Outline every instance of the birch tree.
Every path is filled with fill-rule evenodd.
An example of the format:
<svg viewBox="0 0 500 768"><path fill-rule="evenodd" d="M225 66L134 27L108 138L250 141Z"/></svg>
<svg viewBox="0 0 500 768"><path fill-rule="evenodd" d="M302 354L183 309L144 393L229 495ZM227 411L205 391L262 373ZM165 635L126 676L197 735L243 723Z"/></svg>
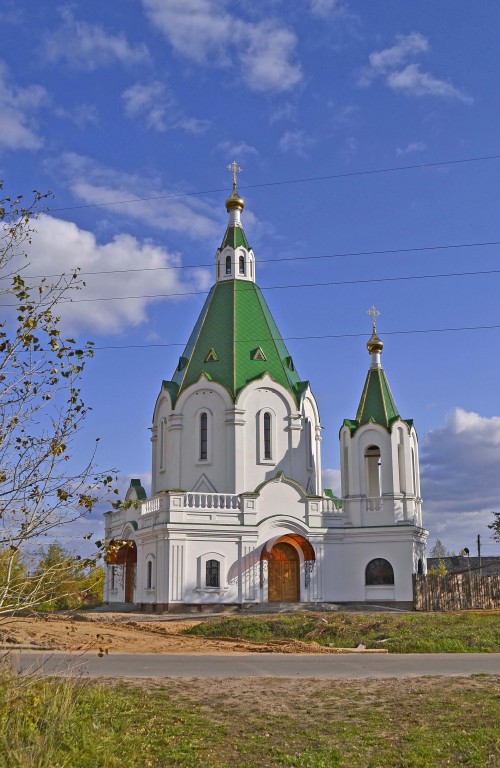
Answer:
<svg viewBox="0 0 500 768"><path fill-rule="evenodd" d="M96 440L91 454L82 464L76 456L75 446L89 409L81 395L81 380L87 363L93 354L91 341L81 345L63 334L58 311L61 302L69 300L84 285L76 271L53 278L35 276L36 264L30 262L30 247L37 216L43 208L45 196L35 192L31 202L26 206L21 197L0 199L0 302L2 306L0 334L0 615L42 603L45 599L43 583L30 569L29 562L39 546L58 536L63 526L69 526L90 513L114 480L112 475L97 471L95 461ZM77 260L79 254L71 254L72 259Z"/></svg>

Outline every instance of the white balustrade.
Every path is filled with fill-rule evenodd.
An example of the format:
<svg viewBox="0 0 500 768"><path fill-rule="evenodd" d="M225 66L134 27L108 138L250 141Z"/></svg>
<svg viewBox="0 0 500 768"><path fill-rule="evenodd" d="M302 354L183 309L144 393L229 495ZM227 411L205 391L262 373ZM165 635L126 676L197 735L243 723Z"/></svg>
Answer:
<svg viewBox="0 0 500 768"><path fill-rule="evenodd" d="M160 511L163 507L162 502L164 498L157 496L142 503L141 510L141 514L145 515L151 513Z"/></svg>
<svg viewBox="0 0 500 768"><path fill-rule="evenodd" d="M236 510L241 508L241 502L238 495L230 494L200 493L186 493L185 507L192 509L217 509Z"/></svg>
<svg viewBox="0 0 500 768"><path fill-rule="evenodd" d="M366 510L370 512L380 512L383 508L383 501L381 497L366 497Z"/></svg>
<svg viewBox="0 0 500 768"><path fill-rule="evenodd" d="M332 499L324 498L322 504L322 509L323 513L342 515L343 513L343 509L337 507Z"/></svg>

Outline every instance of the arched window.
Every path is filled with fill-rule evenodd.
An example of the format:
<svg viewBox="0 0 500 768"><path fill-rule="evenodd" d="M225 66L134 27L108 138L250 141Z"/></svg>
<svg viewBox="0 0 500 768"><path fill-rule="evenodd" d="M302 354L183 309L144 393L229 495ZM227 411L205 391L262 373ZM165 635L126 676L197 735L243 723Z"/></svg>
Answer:
<svg viewBox="0 0 500 768"><path fill-rule="evenodd" d="M415 453L413 448L412 446L411 451L412 470L413 492L416 497L418 495L417 488L417 479L416 472L415 457Z"/></svg>
<svg viewBox="0 0 500 768"><path fill-rule="evenodd" d="M153 564L151 560L147 560L147 577L146 581L147 585L146 589L152 589L153 581Z"/></svg>
<svg viewBox="0 0 500 768"><path fill-rule="evenodd" d="M272 459L272 451L271 428L271 415L269 412L265 412L263 417L264 437L264 459Z"/></svg>
<svg viewBox="0 0 500 768"><path fill-rule="evenodd" d="M114 565L112 565L111 568L111 580L110 578L111 583L110 586L111 590L115 590L116 588L116 582L115 584L116 576L116 569Z"/></svg>
<svg viewBox="0 0 500 768"><path fill-rule="evenodd" d="M219 588L220 586L220 565L219 560L211 559L206 562L206 578L205 583L206 587Z"/></svg>
<svg viewBox="0 0 500 768"><path fill-rule="evenodd" d="M160 423L160 447L159 445L160 457L159 466L160 470L165 470L165 460L166 438L166 420L163 418Z"/></svg>
<svg viewBox="0 0 500 768"><path fill-rule="evenodd" d="M217 264L217 278L220 278L220 261L218 261Z"/></svg>
<svg viewBox="0 0 500 768"><path fill-rule="evenodd" d="M379 446L372 445L366 448L365 455L366 481L366 495L370 498L377 498L381 496L381 456Z"/></svg>
<svg viewBox="0 0 500 768"><path fill-rule="evenodd" d="M229 254L226 258L226 271L225 269L226 275L230 275L232 270L231 267L232 267L231 262L231 257Z"/></svg>
<svg viewBox="0 0 500 768"><path fill-rule="evenodd" d="M240 255L239 260L239 274L244 275L245 275L245 260L243 255Z"/></svg>
<svg viewBox="0 0 500 768"><path fill-rule="evenodd" d="M394 572L391 564L386 560L382 558L376 558L368 563L366 567L366 577L365 581L366 585L394 585Z"/></svg>
<svg viewBox="0 0 500 768"><path fill-rule="evenodd" d="M417 573L418 575L422 575L423 573L423 563L422 558L420 558L418 559L417 568Z"/></svg>
<svg viewBox="0 0 500 768"><path fill-rule="evenodd" d="M200 416L200 441L199 460L207 460L208 456L208 416L206 412L202 412Z"/></svg>

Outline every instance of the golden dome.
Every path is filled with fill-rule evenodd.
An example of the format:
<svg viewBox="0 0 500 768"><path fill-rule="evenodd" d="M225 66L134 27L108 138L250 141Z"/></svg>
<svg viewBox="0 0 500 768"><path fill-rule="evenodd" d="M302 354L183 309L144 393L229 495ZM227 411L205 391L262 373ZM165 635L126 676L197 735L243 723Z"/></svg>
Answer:
<svg viewBox="0 0 500 768"><path fill-rule="evenodd" d="M371 354L376 353L381 353L384 345L382 341L378 336L375 329L374 329L370 338L366 345L369 353Z"/></svg>
<svg viewBox="0 0 500 768"><path fill-rule="evenodd" d="M245 204L243 198L240 197L237 191L235 186L233 186L233 190L231 194L227 199L225 203L226 209L228 212L233 209L239 209L241 212L243 209Z"/></svg>

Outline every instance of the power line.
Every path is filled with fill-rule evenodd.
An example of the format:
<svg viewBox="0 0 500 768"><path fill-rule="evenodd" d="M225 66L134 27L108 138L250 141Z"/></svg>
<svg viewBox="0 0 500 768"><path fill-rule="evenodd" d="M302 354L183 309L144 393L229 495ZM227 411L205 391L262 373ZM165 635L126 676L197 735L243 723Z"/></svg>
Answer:
<svg viewBox="0 0 500 768"><path fill-rule="evenodd" d="M280 257L273 259L259 259L258 264L268 264L284 262L352 257L394 254L446 250L475 247L480 248L500 245L500 240L471 243L462 243L391 249L386 249L370 251L344 252L329 254L288 257ZM143 267L123 269L78 272L78 276L91 276L111 274L119 274L164 271L200 268L214 268L214 262L173 266L151 267ZM50 274L48 275L24 275L25 279L59 278L62 274ZM10 279L7 277L0 277L0 280Z"/></svg>
<svg viewBox="0 0 500 768"><path fill-rule="evenodd" d="M316 287L351 285L420 280L489 275L494 274L500 274L500 269L496 270L487 270L421 275L390 277L371 278L351 280L333 281L325 281L310 283L301 283L285 285L260 286L261 290L265 291L283 289L292 289ZM147 299L171 298L198 295L208 295L211 290L202 290L198 291L189 291L155 294L146 294L126 296L102 297L94 297L74 299L60 299L60 304L90 303L110 301L117 301ZM0 304L0 307L16 307L16 304Z"/></svg>
<svg viewBox="0 0 500 768"><path fill-rule="evenodd" d="M344 173L340 173L318 176L267 182L257 184L240 186L240 190L254 189L285 185L327 180L397 172L411 170L487 161L500 159L500 154L466 158L435 162L357 171ZM194 196L199 196L220 193L227 193L227 186L222 188L198 191L173 193L105 202L46 209L51 212L57 212L134 203Z"/></svg>
<svg viewBox="0 0 500 768"><path fill-rule="evenodd" d="M455 327L385 331L383 332L382 336L409 335L418 335L457 332L500 329L500 324L486 325ZM185 347L187 342L173 342L159 343L97 346L92 347L93 350L110 350L133 349L162 348L177 346L181 347ZM368 337L367 331L360 333L326 334L322 335L313 335L280 337L285 341L318 340ZM248 339L238 339L234 341L237 343L255 343L260 340L255 338Z"/></svg>

